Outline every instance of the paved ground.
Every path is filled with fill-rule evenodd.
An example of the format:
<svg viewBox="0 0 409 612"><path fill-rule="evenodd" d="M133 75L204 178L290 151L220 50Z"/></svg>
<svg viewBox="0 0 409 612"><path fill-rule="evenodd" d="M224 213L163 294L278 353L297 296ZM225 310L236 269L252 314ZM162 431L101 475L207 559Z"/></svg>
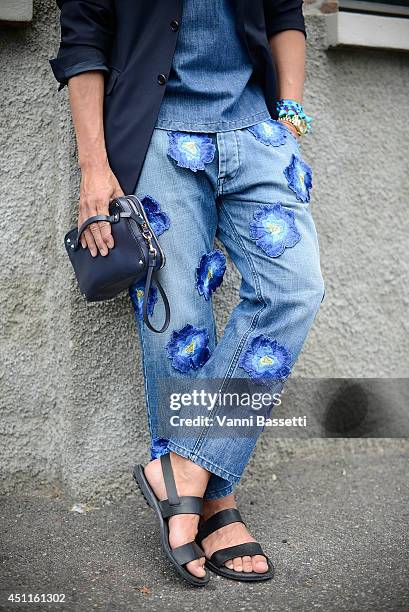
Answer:
<svg viewBox="0 0 409 612"><path fill-rule="evenodd" d="M274 466L274 475L262 490L241 489L240 505L250 525L276 565L276 578L268 583L249 586L214 577L206 589L193 589L180 582L160 553L154 516L138 496L119 504L113 504L81 514L68 511L75 500L35 497L2 499L0 507L1 546L0 551L0 610L54 610L86 612L93 610L124 612L136 610L175 610L188 611L198 609L276 611L405 611L409 611L408 494L408 455L396 442L385 446L383 453L375 449L345 457L330 451L326 456L297 458ZM65 593L66 604L13 604L6 599L12 593Z"/></svg>

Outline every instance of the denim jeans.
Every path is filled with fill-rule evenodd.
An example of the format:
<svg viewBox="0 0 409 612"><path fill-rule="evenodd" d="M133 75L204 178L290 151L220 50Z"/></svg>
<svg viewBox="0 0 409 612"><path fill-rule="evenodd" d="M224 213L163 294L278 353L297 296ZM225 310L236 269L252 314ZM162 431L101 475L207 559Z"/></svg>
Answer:
<svg viewBox="0 0 409 612"><path fill-rule="evenodd" d="M221 379L234 388L234 379L275 383L286 379L298 356L323 298L324 290L320 267L317 235L309 205L312 172L304 161L296 138L281 123L271 120L252 127L205 135L155 129L135 193L142 200L166 255L166 265L158 274L171 303L171 324L164 334L151 333L140 321L143 285L131 288L130 292L139 324L143 361L147 406L153 457L172 451L193 461L212 473L204 498L213 499L227 495L239 481L255 446L257 436L233 436L231 430L227 439L211 436L209 427L203 426L197 436L160 438L158 385L161 379ZM225 265L224 254L214 246L215 236L220 240L241 276L240 301L232 311L222 337L217 341L211 294L222 282ZM153 292L148 303L152 321L158 326L165 315L160 298Z"/></svg>

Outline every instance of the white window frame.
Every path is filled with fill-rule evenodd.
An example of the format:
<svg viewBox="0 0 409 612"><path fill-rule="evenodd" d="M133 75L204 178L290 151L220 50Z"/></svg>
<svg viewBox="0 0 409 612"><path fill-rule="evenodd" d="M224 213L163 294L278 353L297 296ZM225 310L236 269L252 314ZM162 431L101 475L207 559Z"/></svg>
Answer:
<svg viewBox="0 0 409 612"><path fill-rule="evenodd" d="M352 0L339 0L339 10L325 16L326 21L327 47L361 47L387 49L399 51L409 51L409 7L394 5Z"/></svg>
<svg viewBox="0 0 409 612"><path fill-rule="evenodd" d="M0 0L0 22L15 24L24 23L32 21L33 15L33 0Z"/></svg>

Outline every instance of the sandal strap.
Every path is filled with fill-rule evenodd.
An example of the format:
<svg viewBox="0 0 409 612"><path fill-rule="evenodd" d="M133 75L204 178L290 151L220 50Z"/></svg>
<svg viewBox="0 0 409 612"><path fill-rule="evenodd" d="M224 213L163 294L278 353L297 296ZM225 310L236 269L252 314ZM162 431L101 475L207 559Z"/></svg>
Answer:
<svg viewBox="0 0 409 612"><path fill-rule="evenodd" d="M178 504L171 504L168 499L163 501L160 501L159 504L161 512L163 518L168 518L175 515L182 514L194 514L201 515L203 507L203 502L202 498L198 497L190 496L183 496L178 498L179 500Z"/></svg>
<svg viewBox="0 0 409 612"><path fill-rule="evenodd" d="M218 567L220 567L227 561L237 557L260 555L265 556L265 555L259 543L255 542L250 542L238 545L219 550L214 553L213 554L210 559L211 562Z"/></svg>
<svg viewBox="0 0 409 612"><path fill-rule="evenodd" d="M171 506L180 504L180 499L177 491L176 484L174 478L173 470L169 453L160 457L162 471L166 490L167 494L167 500Z"/></svg>
<svg viewBox="0 0 409 612"><path fill-rule="evenodd" d="M236 509L233 508L229 509L225 509L218 512L212 516L206 521L202 525L199 530L196 540L201 544L202 541L212 533L217 530L223 527L232 523L239 522L244 523L239 511Z"/></svg>
<svg viewBox="0 0 409 612"><path fill-rule="evenodd" d="M203 551L196 542L193 541L186 544L180 546L172 550L172 555L176 562L180 565L184 565L189 562L200 558L205 556Z"/></svg>
<svg viewBox="0 0 409 612"><path fill-rule="evenodd" d="M159 502L159 504L163 518L167 518L179 514L195 514L202 515L203 503L202 498L193 496L180 496L178 495L171 462L170 453L160 456L161 466L167 495L167 499Z"/></svg>

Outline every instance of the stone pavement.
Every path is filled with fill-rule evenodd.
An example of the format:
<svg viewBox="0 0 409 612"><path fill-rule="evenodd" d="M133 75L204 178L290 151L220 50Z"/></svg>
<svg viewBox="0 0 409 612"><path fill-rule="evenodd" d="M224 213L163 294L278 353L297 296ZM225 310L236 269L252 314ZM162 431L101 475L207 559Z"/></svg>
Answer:
<svg viewBox="0 0 409 612"><path fill-rule="evenodd" d="M84 513L70 512L73 504L88 500L70 500L51 496L3 497L0 502L0 610L45 610L86 612L93 610L124 612L139 610L173 610L186 611L204 609L242 611L278 611L372 612L409 610L408 495L408 458L406 441L385 440L385 444L348 455L339 453L336 446L329 447L327 452L276 463L271 469L271 477L261 487L247 478L246 485L239 489L239 505L251 528L276 566L276 578L270 582L250 585L228 581L214 576L206 589L193 589L179 580L161 553L154 515L137 494L121 503L95 504ZM19 604L6 601L10 593L65 593L65 604Z"/></svg>

